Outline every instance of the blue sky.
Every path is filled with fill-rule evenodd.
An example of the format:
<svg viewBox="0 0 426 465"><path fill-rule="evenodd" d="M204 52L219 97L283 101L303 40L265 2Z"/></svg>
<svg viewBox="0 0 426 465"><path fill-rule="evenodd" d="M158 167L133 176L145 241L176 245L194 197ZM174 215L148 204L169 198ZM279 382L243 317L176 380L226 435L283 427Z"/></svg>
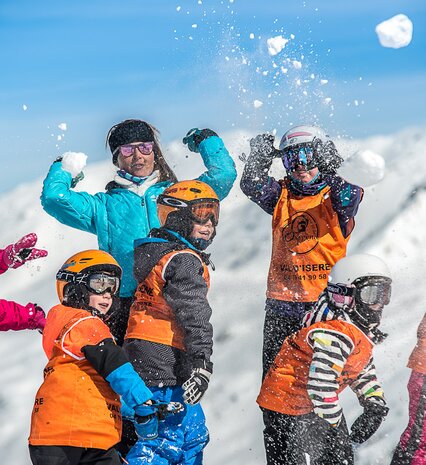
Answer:
<svg viewBox="0 0 426 465"><path fill-rule="evenodd" d="M114 123L129 117L137 117L151 122L160 129L163 143L181 137L193 126L211 127L220 133L237 128L259 131L277 129L278 133L285 131L289 125L307 122L321 124L332 133L355 137L392 132L409 125L424 125L426 121L426 59L426 5L424 0L390 1L385 0L346 2L335 0L222 0L131 0L83 0L61 1L1 0L0 6L0 145L3 173L0 191L42 175L55 157L68 150L83 151L94 161L109 157L104 147L105 134ZM378 23L398 13L405 13L414 23L413 41L408 47L395 50L380 46L374 29ZM295 36L278 56L272 58L267 54L266 39L278 35L289 38L291 33ZM290 60L301 60L302 70L292 69ZM64 133L57 126L65 121L68 130ZM264 104L257 109L252 105L255 98ZM324 87L319 84L320 79L329 81ZM290 68L286 74L278 72L282 68ZM329 105L324 104L324 98L332 99Z"/></svg>

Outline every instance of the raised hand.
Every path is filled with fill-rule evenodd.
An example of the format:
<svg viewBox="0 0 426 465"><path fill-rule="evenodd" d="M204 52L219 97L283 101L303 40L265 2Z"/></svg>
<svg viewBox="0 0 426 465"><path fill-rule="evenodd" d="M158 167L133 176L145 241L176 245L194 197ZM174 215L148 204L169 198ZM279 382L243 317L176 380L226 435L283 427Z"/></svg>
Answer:
<svg viewBox="0 0 426 465"><path fill-rule="evenodd" d="M188 145L189 150L193 152L199 152L199 144L204 140L212 136L219 136L215 132L210 129L202 129L194 128L189 131L183 139L183 144Z"/></svg>
<svg viewBox="0 0 426 465"><path fill-rule="evenodd" d="M5 265L9 268L17 268L23 265L25 262L36 259L46 257L48 254L47 250L42 249L38 249L34 247L37 241L37 235L34 233L29 233L21 238L15 243L8 245L4 250L2 258Z"/></svg>

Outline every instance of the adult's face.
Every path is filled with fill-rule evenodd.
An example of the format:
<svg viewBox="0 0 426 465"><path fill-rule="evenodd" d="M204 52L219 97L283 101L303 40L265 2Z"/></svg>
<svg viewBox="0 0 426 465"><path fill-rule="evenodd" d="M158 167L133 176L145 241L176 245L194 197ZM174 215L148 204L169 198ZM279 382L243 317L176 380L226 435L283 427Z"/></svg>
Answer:
<svg viewBox="0 0 426 465"><path fill-rule="evenodd" d="M139 145L144 144L141 142L135 142L130 144L126 144L126 146L133 146L134 150L132 155L125 157L120 150L117 161L119 168L134 176L141 177L145 177L151 175L154 170L155 161L154 157L154 153L153 149L149 154L142 153L138 147Z"/></svg>

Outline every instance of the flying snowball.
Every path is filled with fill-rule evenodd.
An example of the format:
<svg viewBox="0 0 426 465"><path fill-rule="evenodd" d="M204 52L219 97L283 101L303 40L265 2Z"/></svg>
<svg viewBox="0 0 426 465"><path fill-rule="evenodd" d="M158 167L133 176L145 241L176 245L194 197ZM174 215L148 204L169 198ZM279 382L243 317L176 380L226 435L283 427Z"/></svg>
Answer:
<svg viewBox="0 0 426 465"><path fill-rule="evenodd" d="M409 45L412 39L413 27L412 21L404 14L399 14L391 18L378 24L375 29L379 39L380 43L383 47L393 48L397 49Z"/></svg>
<svg viewBox="0 0 426 465"><path fill-rule="evenodd" d="M339 170L339 174L341 174L344 179L351 183L365 187L371 186L378 183L384 178L385 172L385 161L380 155L370 150L360 150L347 158Z"/></svg>
<svg viewBox="0 0 426 465"><path fill-rule="evenodd" d="M256 107L256 109L261 107L263 104L263 102L259 100L257 100L257 99L253 101L253 105L255 109Z"/></svg>
<svg viewBox="0 0 426 465"><path fill-rule="evenodd" d="M267 39L267 42L268 52L270 56L274 56L281 52L282 50L289 41L289 39L287 39L280 35L272 38Z"/></svg>
<svg viewBox="0 0 426 465"><path fill-rule="evenodd" d="M58 126L58 128L62 130L62 131L66 131L67 129L67 124L65 123L60 123Z"/></svg>

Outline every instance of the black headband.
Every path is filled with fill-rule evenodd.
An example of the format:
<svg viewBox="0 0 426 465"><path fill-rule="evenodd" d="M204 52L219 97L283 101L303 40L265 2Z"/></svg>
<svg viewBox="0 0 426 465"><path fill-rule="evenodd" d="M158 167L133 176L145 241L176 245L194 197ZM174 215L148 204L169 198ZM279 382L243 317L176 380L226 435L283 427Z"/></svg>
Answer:
<svg viewBox="0 0 426 465"><path fill-rule="evenodd" d="M113 163L116 164L118 156L116 150L119 146L129 144L136 142L155 142L155 135L153 129L146 122L139 120L127 120L118 124L112 129L108 139L108 143L113 156Z"/></svg>

